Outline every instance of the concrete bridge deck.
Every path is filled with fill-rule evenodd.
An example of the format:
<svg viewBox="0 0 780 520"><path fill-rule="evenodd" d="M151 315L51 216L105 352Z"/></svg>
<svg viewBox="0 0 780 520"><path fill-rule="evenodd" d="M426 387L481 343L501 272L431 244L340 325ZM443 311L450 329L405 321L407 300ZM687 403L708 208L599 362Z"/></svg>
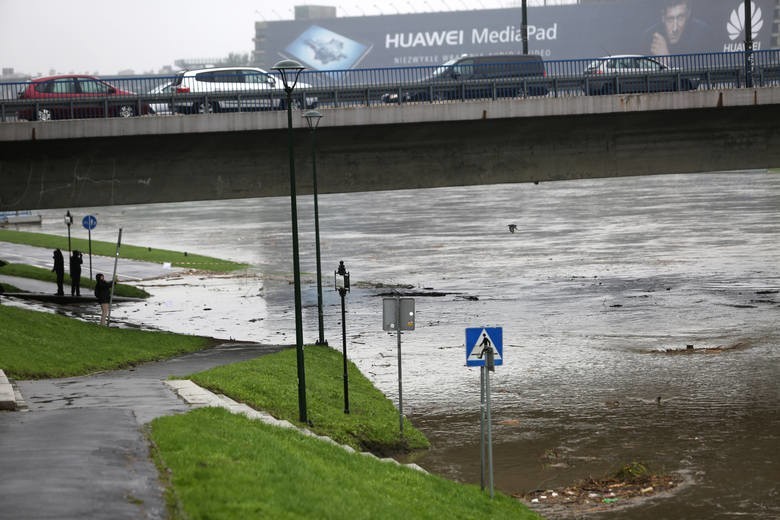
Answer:
<svg viewBox="0 0 780 520"><path fill-rule="evenodd" d="M524 99L327 109L316 135L319 193L556 180L577 178L761 168L780 165L780 87L562 98ZM0 210L70 207L285 195L289 193L286 112L249 113L12 123L0 125ZM298 194L311 193L310 137L299 112L293 114Z"/></svg>

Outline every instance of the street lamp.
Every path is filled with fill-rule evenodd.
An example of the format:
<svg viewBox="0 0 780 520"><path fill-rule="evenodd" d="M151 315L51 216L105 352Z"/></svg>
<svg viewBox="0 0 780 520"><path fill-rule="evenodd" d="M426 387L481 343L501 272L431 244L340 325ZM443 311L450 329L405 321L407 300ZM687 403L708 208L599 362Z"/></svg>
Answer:
<svg viewBox="0 0 780 520"><path fill-rule="evenodd" d="M68 230L68 245L69 257L71 253L71 226L73 222L73 218L69 210L68 210L65 215L64 220Z"/></svg>
<svg viewBox="0 0 780 520"><path fill-rule="evenodd" d="M303 344L301 292L301 287L299 257L296 193L296 181L295 177L292 114L292 93L298 81L299 75L305 67L295 60L283 60L275 64L272 68L280 73L286 95L286 102L288 125L288 142L290 173L290 190L293 254L294 290L295 302L296 347L297 361L299 420L303 423L308 423L306 401L305 374Z"/></svg>
<svg viewBox="0 0 780 520"><path fill-rule="evenodd" d="M745 58L746 82L745 86L748 88L753 88L753 71L754 61L753 48L754 48L752 24L752 2L746 0L744 3L744 14L745 40L744 46Z"/></svg>
<svg viewBox="0 0 780 520"><path fill-rule="evenodd" d="M318 207L318 192L316 162L316 147L315 132L322 117L321 113L315 110L308 110L303 115L311 132L311 151L312 155L313 189L315 229L316 261L317 281L318 309L318 315L319 337L317 343L319 345L327 345L327 341L324 338L323 311L322 296L321 265L320 242L319 220Z"/></svg>
<svg viewBox="0 0 780 520"><path fill-rule="evenodd" d="M522 49L523 55L528 55L528 28L527 5L527 0L522 0L521 7L521 27Z"/></svg>
<svg viewBox="0 0 780 520"><path fill-rule="evenodd" d="M344 395L344 413L349 415L348 379L346 331L345 314L345 298L346 294L350 289L350 277L349 272L345 270L344 262L340 261L337 271L334 274L334 281L335 289L339 292L341 299L341 312L343 348L343 373Z"/></svg>

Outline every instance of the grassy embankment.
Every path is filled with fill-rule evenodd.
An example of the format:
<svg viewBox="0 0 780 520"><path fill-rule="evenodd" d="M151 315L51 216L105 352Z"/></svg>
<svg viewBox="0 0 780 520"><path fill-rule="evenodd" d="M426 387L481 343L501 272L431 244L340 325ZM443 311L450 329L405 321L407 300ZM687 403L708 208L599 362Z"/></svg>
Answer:
<svg viewBox="0 0 780 520"><path fill-rule="evenodd" d="M353 363L348 362L350 413L344 414L343 379L343 357L337 350L321 346L306 346L305 353L307 400L307 414L312 431L329 436L340 443L347 444L356 449L378 453L389 453L429 447L428 440L405 419L403 439L399 434L398 412L390 400L375 388ZM264 410L276 417L295 423L299 423L296 351L292 349L240 363L219 367L189 377L203 387L245 403L256 409Z"/></svg>
<svg viewBox="0 0 780 520"><path fill-rule="evenodd" d="M460 484L443 478L345 451L341 448L295 432L266 425L219 409L205 408L182 415L157 418L151 428L159 466L172 484L167 490L172 519L203 518L218 520L274 518L279 519L400 519L502 519L529 520L542 518L518 501L498 492L493 500L477 486Z"/></svg>
<svg viewBox="0 0 780 520"><path fill-rule="evenodd" d="M169 476L168 500L172 518L329 518L338 519L497 518L532 519L541 518L519 502L500 493L492 500L475 486L459 484L442 478L362 456L313 438L213 409L200 409L181 416L157 418L150 426L160 472ZM349 362L350 415L343 412L342 354L324 346L306 346L307 411L311 430L357 449L378 452L403 451L428 447L428 440L407 421L401 438L398 429L398 412L391 402ZM298 424L295 351L291 349L245 362L217 368L190 376L198 384Z"/></svg>
<svg viewBox="0 0 780 520"><path fill-rule="evenodd" d="M193 336L185 336L167 333L103 327L58 315L27 310L0 305L0 328L3 332L0 339L0 366L11 379L34 379L64 377L82 375L102 370L118 369L142 362L168 358L179 354L201 350L215 343L212 339Z"/></svg>

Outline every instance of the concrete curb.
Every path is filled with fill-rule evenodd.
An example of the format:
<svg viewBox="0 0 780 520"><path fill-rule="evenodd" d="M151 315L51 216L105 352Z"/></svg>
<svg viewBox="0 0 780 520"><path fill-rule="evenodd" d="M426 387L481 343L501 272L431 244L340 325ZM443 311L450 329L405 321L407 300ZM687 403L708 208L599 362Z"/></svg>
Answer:
<svg viewBox="0 0 780 520"><path fill-rule="evenodd" d="M237 402L223 395L218 395L199 386L190 380L166 380L165 384L171 388L177 395L190 405L198 407L220 407L237 414L241 414L252 420L259 420L267 424L283 428L294 429L304 435L314 437L339 447L351 453L357 452L349 446L340 444L326 436L318 435L305 428L300 428L285 420L278 420L266 412L256 410L242 403ZM397 461L391 458L379 458L368 452L358 452L362 455L372 457L382 461L402 465ZM428 472L416 464L412 463L404 466L424 473Z"/></svg>
<svg viewBox="0 0 780 520"><path fill-rule="evenodd" d="M16 410L17 408L14 389L7 378L3 370L0 370L0 410Z"/></svg>

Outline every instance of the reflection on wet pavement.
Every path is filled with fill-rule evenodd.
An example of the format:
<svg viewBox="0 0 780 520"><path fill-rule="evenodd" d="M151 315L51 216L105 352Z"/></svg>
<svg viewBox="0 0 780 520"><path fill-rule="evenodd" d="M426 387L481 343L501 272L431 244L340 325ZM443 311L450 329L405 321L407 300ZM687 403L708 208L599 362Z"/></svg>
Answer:
<svg viewBox="0 0 780 520"><path fill-rule="evenodd" d="M381 283L439 292L441 296L416 296L417 329L403 334L404 410L433 441L434 448L418 461L424 467L457 480L479 483L479 373L465 366L464 328L485 325L504 327L504 365L495 371L493 399L496 486L507 494L563 486L588 476L601 477L636 459L659 472L683 472L694 484L667 498L645 501L631 510L631 518L779 518L780 356L778 329L780 274L780 175L764 172L739 172L348 194L320 195L319 204L323 268L326 339L340 346L340 302L330 274L343 259L354 284L347 298L348 355L390 398L397 399L396 337L381 331ZM255 267L229 276L177 275L140 284L155 295L144 303L118 307L112 315L117 320L175 331L278 344L294 342L289 199L279 198L89 209L100 218L107 241L120 225L129 244L187 250L249 263ZM313 213L310 197L299 197L305 340L314 342L317 332ZM43 232L63 233L59 212L44 213ZM712 352L679 355L689 345ZM626 515L623 511L591 515L608 518Z"/></svg>

